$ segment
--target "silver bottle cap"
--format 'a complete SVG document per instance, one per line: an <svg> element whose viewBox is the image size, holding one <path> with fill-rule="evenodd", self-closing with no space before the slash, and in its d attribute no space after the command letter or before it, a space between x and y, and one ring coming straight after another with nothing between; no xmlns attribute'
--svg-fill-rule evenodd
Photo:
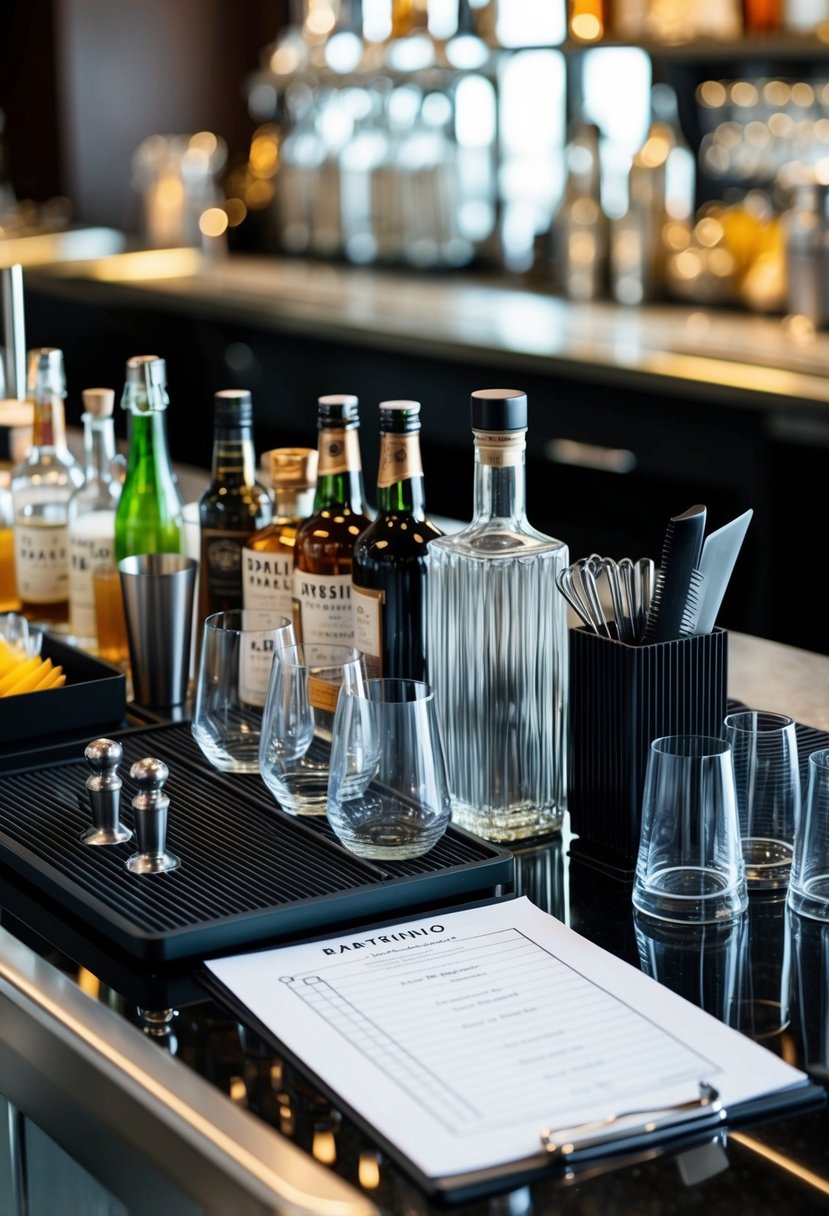
<svg viewBox="0 0 829 1216"><path fill-rule="evenodd" d="M28 358L28 374L27 378L28 390L31 394L42 393L66 397L66 386L63 351L56 348L38 348L30 351Z"/></svg>
<svg viewBox="0 0 829 1216"><path fill-rule="evenodd" d="M132 357L127 361L125 383L121 401L122 408L129 409L134 405L153 410L164 410L169 403L167 392L166 365L164 358L154 355L140 355Z"/></svg>

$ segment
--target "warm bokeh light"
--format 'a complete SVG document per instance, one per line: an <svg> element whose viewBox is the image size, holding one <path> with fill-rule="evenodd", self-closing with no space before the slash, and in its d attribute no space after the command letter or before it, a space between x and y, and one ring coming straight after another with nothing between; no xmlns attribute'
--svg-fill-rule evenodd
<svg viewBox="0 0 829 1216"><path fill-rule="evenodd" d="M199 217L199 229L203 236L216 238L224 234L228 226L228 215L224 208L218 207L213 207L205 210Z"/></svg>

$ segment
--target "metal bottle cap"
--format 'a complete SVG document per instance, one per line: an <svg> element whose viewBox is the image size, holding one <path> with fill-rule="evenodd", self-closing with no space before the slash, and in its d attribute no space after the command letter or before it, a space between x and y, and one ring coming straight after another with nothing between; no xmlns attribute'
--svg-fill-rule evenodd
<svg viewBox="0 0 829 1216"><path fill-rule="evenodd" d="M93 826L85 830L79 837L84 844L92 846L104 846L123 842L132 838L132 832L119 821L121 780L116 771L124 755L121 743L105 738L94 739L85 749L84 756L94 773L86 780L86 788L89 792Z"/></svg>
<svg viewBox="0 0 829 1216"><path fill-rule="evenodd" d="M241 389L226 389L215 392L213 400L213 416L215 425L227 425L237 427L252 425L253 413L251 393L247 390Z"/></svg>
<svg viewBox="0 0 829 1216"><path fill-rule="evenodd" d="M27 381L29 394L43 393L66 397L66 387L63 351L56 348L40 348L29 351Z"/></svg>
<svg viewBox="0 0 829 1216"><path fill-rule="evenodd" d="M130 775L140 789L132 801L138 851L127 859L126 868L136 874L153 874L177 869L180 865L180 859L165 849L169 798L161 791L169 776L169 770L163 761L148 756L134 763L130 770Z"/></svg>
<svg viewBox="0 0 829 1216"><path fill-rule="evenodd" d="M471 394L471 418L473 430L508 431L527 429L527 396L523 391L511 389L485 389L476 391Z"/></svg>
<svg viewBox="0 0 829 1216"><path fill-rule="evenodd" d="M122 408L128 409L134 404L144 404L145 409L160 410L165 409L169 402L167 393L166 364L164 359L155 355L138 355L130 358L127 362L124 388L121 401ZM145 405L141 398L145 398Z"/></svg>
<svg viewBox="0 0 829 1216"><path fill-rule="evenodd" d="M329 425L346 424L359 426L359 401L357 396L350 394L330 394L318 398L318 425L320 429Z"/></svg>
<svg viewBox="0 0 829 1216"><path fill-rule="evenodd" d="M420 402L412 400L390 400L379 403L380 416L380 431L404 434L419 431L421 427L419 415L421 407Z"/></svg>
<svg viewBox="0 0 829 1216"><path fill-rule="evenodd" d="M307 489L315 486L317 478L318 449L302 448L280 448L264 453L263 459L269 464L272 482L275 487L290 489Z"/></svg>

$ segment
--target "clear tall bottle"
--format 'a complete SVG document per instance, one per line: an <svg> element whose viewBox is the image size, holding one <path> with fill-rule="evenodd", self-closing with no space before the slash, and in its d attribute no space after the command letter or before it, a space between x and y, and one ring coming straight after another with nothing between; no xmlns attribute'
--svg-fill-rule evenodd
<svg viewBox="0 0 829 1216"><path fill-rule="evenodd" d="M251 535L270 522L272 517L272 502L267 490L255 479L256 460L253 433L253 416L251 395L247 390L227 389L215 393L213 404L214 434L210 482L199 500L200 548L199 589L199 613L201 620L213 613L243 607L242 571L244 547Z"/></svg>
<svg viewBox="0 0 829 1216"><path fill-rule="evenodd" d="M298 638L305 642L328 642L354 645L354 629L352 603L352 563L354 546L360 534L371 522L366 503L358 431L359 424L358 397L347 395L325 395L318 399L318 476L313 515L302 524L297 534L294 561L294 623Z"/></svg>
<svg viewBox="0 0 829 1216"><path fill-rule="evenodd" d="M116 450L113 416L114 391L105 387L83 390L83 412L85 484L72 495L68 504L70 628L80 645L95 645L97 640L93 575L95 570L115 569L115 518L121 490L120 480L113 472Z"/></svg>
<svg viewBox="0 0 829 1216"><path fill-rule="evenodd" d="M520 390L496 389L472 393L472 424L475 454L474 519L462 531L431 541L427 639L429 679L433 686L446 753L454 821L487 839L508 842L551 833L561 828L567 789L568 642L566 604L556 587L556 575L570 562L567 545L539 532L528 523L525 510L525 436L527 425L527 398Z"/></svg>
<svg viewBox="0 0 829 1216"><path fill-rule="evenodd" d="M426 517L423 471L420 450L420 402L399 400L380 403L380 453L377 482L377 514L371 525L359 536L354 549L352 594L355 626L355 645L364 653L369 676L426 680L426 613L428 582L428 544L443 533Z"/></svg>
<svg viewBox="0 0 829 1216"><path fill-rule="evenodd" d="M279 448L265 454L270 467L274 508L274 516L271 522L253 534L247 541L243 550L242 590L244 608L270 611L291 618L293 614L293 575L296 538L299 527L312 513L317 475L318 452L314 448Z"/></svg>
<svg viewBox="0 0 829 1216"><path fill-rule="evenodd" d="M115 537L116 561L131 555L153 552L182 552L182 500L170 457L166 426L166 411L168 404L165 361L154 354L130 357L126 366L126 379L121 401L122 408L128 412L128 453L126 473L117 509Z"/></svg>
<svg viewBox="0 0 829 1216"><path fill-rule="evenodd" d="M11 480L14 520L15 571L21 611L27 618L56 624L67 622L69 614L69 543L67 525L69 498L84 481L83 472L67 447L64 404L66 393L63 352L54 348L40 348L29 353L28 393L33 406L32 446L26 458L14 468Z"/></svg>

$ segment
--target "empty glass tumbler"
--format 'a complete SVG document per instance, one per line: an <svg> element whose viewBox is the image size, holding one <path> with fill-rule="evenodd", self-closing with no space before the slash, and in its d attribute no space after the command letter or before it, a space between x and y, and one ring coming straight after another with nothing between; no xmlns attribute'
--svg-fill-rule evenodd
<svg viewBox="0 0 829 1216"><path fill-rule="evenodd" d="M263 780L284 811L297 815L324 815L326 811L332 731L340 688L345 684L359 685L365 678L364 660L360 650L343 644L325 643L304 643L281 649L277 654L271 674L263 719L259 769Z"/></svg>
<svg viewBox="0 0 829 1216"><path fill-rule="evenodd" d="M730 743L720 738L701 735L677 735L654 739L649 750L642 806L641 836L633 890L633 905L639 912L661 920L698 924L725 921L744 912L748 902L740 840L735 781Z"/></svg>
<svg viewBox="0 0 829 1216"><path fill-rule="evenodd" d="M731 746L736 785L742 851L748 888L768 889L785 888L789 880L795 826L799 818L801 803L801 784L795 721L786 715L767 711L744 710L727 714L724 720L724 735Z"/></svg>
<svg viewBox="0 0 829 1216"><path fill-rule="evenodd" d="M798 914L818 920L829 921L829 748L822 748L811 753L808 762L808 784L801 819L796 828L788 894L788 906Z"/></svg>
<svg viewBox="0 0 829 1216"><path fill-rule="evenodd" d="M259 749L263 712L273 658L280 646L289 645L295 641L293 625L286 617L266 611L235 609L208 615L204 623L191 733L207 759L218 770L253 774L259 771Z"/></svg>
<svg viewBox="0 0 829 1216"><path fill-rule="evenodd" d="M340 697L333 730L327 806L328 820L342 845L361 857L380 859L401 859L417 857L429 851L444 833L452 815L444 756L435 710L433 690L427 683L405 679L374 679L344 687Z"/></svg>

